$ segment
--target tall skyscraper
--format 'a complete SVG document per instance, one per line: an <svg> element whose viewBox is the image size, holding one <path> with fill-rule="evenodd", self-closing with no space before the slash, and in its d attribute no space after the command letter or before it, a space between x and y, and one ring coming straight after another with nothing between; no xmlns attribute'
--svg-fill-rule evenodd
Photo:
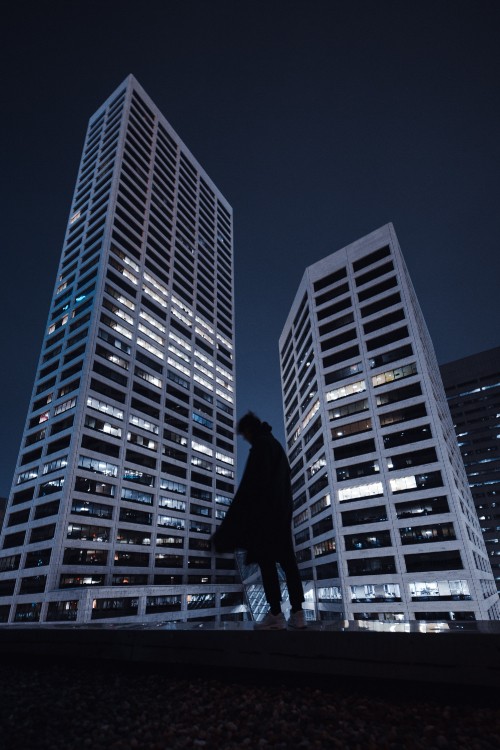
<svg viewBox="0 0 500 750"><path fill-rule="evenodd" d="M442 365L441 372L461 452L498 591L500 591L500 346L492 349Z"/></svg>
<svg viewBox="0 0 500 750"><path fill-rule="evenodd" d="M28 414L0 544L0 620L6 623L148 619L235 618L243 612L242 590L231 557L211 554L210 537L218 520L222 518L234 490L234 362L232 209L135 79L131 75L90 119Z"/></svg>
<svg viewBox="0 0 500 750"><path fill-rule="evenodd" d="M452 620L499 619L500 613L493 577L452 423L433 347L392 225L387 225L309 267L305 272L280 339L283 396L287 445L292 471L294 502L293 526L298 559L306 585L308 608L316 608L321 619L392 620Z"/></svg>

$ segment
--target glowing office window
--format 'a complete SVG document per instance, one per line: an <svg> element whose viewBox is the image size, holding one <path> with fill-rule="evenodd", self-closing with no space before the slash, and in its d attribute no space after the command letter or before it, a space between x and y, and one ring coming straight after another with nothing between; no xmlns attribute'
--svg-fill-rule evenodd
<svg viewBox="0 0 500 750"><path fill-rule="evenodd" d="M330 402L347 397L354 394L360 393L366 390L366 383L363 379L350 384L345 385L327 392L326 395L326 401Z"/></svg>
<svg viewBox="0 0 500 750"><path fill-rule="evenodd" d="M164 334L166 331L166 327L160 322L148 313L141 309L139 313L139 317L144 320L157 329Z"/></svg>
<svg viewBox="0 0 500 750"><path fill-rule="evenodd" d="M213 456L213 449L201 443L192 440L191 445L192 449L196 451L200 452L206 455Z"/></svg>
<svg viewBox="0 0 500 750"><path fill-rule="evenodd" d="M404 490L408 490L417 488L417 484L415 475L410 475L408 476L395 478L390 480L390 487L392 492L398 492Z"/></svg>
<svg viewBox="0 0 500 750"><path fill-rule="evenodd" d="M195 371L193 375L193 380L203 386L207 389L211 391L213 391L214 387L210 382L203 378L198 374Z"/></svg>
<svg viewBox="0 0 500 750"><path fill-rule="evenodd" d="M338 490L337 494L339 502L364 498L374 496L378 496L383 494L383 486L382 482L374 482L343 488Z"/></svg>
<svg viewBox="0 0 500 750"><path fill-rule="evenodd" d="M179 346L183 348L187 351L192 351L192 347L189 343L173 332L171 332L173 331L169 332L169 338L173 341Z"/></svg>
<svg viewBox="0 0 500 750"><path fill-rule="evenodd" d="M164 298L158 294L152 289L146 285L144 283L142 288L144 293L164 308L166 308L167 304Z"/></svg>
<svg viewBox="0 0 500 750"><path fill-rule="evenodd" d="M165 343L165 339L161 336L152 331L147 327L143 324L139 322L138 327L139 330L146 335L156 342L163 346Z"/></svg>
<svg viewBox="0 0 500 750"><path fill-rule="evenodd" d="M232 343L227 339L219 333L217 333L216 336L217 340L221 342L227 349L232 350L233 348Z"/></svg>
<svg viewBox="0 0 500 750"><path fill-rule="evenodd" d="M122 420L124 415L122 410L96 398L92 397L87 397L87 406L100 412L107 414L116 418Z"/></svg>
<svg viewBox="0 0 500 750"><path fill-rule="evenodd" d="M190 355L187 354L183 351L179 349L175 346L173 344L169 344L168 346L168 350L175 355L185 362L189 364L191 359Z"/></svg>
<svg viewBox="0 0 500 750"><path fill-rule="evenodd" d="M165 296L168 296L168 291L165 287L146 271L144 271L143 275L143 279L147 281L153 288Z"/></svg>
<svg viewBox="0 0 500 750"><path fill-rule="evenodd" d="M193 313L190 307L189 307L181 300L173 295L172 296L172 303L173 303L179 307L182 311L190 317L193 317Z"/></svg>
<svg viewBox="0 0 500 750"><path fill-rule="evenodd" d="M196 361L194 361L194 367L201 372L206 376L212 379L213 379L213 373L208 369L207 368Z"/></svg>
<svg viewBox="0 0 500 750"><path fill-rule="evenodd" d="M229 395L218 388L216 388L216 394L220 396L222 398L231 403L233 403L234 399Z"/></svg>
<svg viewBox="0 0 500 750"><path fill-rule="evenodd" d="M198 325L195 326L195 331L199 336L212 345L214 345L214 341L212 337L202 328Z"/></svg>
<svg viewBox="0 0 500 750"><path fill-rule="evenodd" d="M184 374L190 376L191 372L189 368L184 366L176 360L175 361L172 357L168 357L167 359L167 363L171 366L175 368Z"/></svg>
<svg viewBox="0 0 500 750"><path fill-rule="evenodd" d="M223 452L216 452L216 459L222 462L232 465L234 465L234 460L232 457L222 453Z"/></svg>
<svg viewBox="0 0 500 750"><path fill-rule="evenodd" d="M137 338L137 345L146 350L155 356L162 360L164 359L164 355L162 351L153 346L142 338Z"/></svg>

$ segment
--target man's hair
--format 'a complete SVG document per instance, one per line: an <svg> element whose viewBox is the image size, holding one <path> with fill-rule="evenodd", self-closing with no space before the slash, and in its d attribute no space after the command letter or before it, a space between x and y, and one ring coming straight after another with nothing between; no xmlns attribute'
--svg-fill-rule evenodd
<svg viewBox="0 0 500 750"><path fill-rule="evenodd" d="M243 433L247 432L252 434L257 432L262 426L262 422L253 412L249 411L239 420L237 427L237 433L241 435Z"/></svg>

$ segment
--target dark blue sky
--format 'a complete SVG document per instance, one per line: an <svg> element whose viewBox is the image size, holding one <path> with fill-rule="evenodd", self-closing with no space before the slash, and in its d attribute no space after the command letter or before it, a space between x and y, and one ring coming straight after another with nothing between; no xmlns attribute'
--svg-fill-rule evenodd
<svg viewBox="0 0 500 750"><path fill-rule="evenodd" d="M273 423L278 437L283 435L277 342L304 267L385 223L393 220L441 363L497 345L500 268L498 240L500 121L500 3L486 0L366 1L222 0L151 1L19 2L2 23L2 201L1 389L2 397L0 495L8 493L27 409L88 118L129 72L133 72L234 207L235 231L238 392L239 412L252 408Z"/></svg>

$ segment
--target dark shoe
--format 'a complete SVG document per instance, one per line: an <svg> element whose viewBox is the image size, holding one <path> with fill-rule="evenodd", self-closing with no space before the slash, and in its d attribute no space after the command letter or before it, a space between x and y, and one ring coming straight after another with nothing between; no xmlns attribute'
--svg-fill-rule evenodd
<svg viewBox="0 0 500 750"><path fill-rule="evenodd" d="M255 623L254 630L282 630L286 629L287 625L284 615L281 611L276 615L274 615L269 611L261 622Z"/></svg>
<svg viewBox="0 0 500 750"><path fill-rule="evenodd" d="M300 610L294 613L292 612L288 621L288 627L292 629L299 630L303 630L307 628L304 610Z"/></svg>

